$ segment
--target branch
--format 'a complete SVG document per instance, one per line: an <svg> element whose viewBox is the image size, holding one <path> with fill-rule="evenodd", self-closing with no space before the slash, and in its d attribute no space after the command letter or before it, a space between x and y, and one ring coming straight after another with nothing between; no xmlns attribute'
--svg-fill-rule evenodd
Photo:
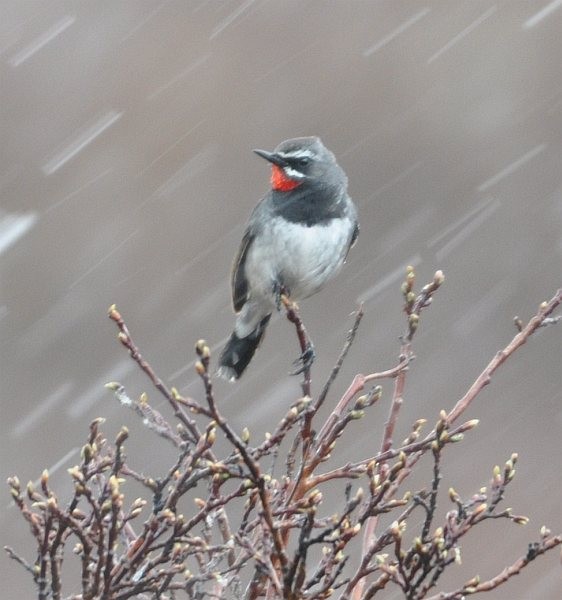
<svg viewBox="0 0 562 600"><path fill-rule="evenodd" d="M519 574L525 567L537 557L554 548L562 544L562 535L543 538L540 543L530 544L527 553L518 559L511 565L502 570L500 573L491 579L483 582L478 582L478 577L466 584L461 588L452 592L444 592L427 598L427 600L462 600L465 596L482 592L488 592L498 587L512 577Z"/></svg>
<svg viewBox="0 0 562 600"><path fill-rule="evenodd" d="M128 350L133 359L146 374L150 379L154 386L158 389L172 407L175 417L191 432L193 442L200 438L200 433L195 422L188 416L179 404L174 393L170 390L156 374L154 370L148 362L144 360L138 348L134 343L128 329L115 305L112 305L108 311L109 318L115 322L119 329L118 339Z"/></svg>
<svg viewBox="0 0 562 600"><path fill-rule="evenodd" d="M362 302L356 312L355 320L351 329L348 333L346 340L337 361L332 370L328 379L314 404L314 413L315 415L323 404L332 385L335 380L354 341L364 313Z"/></svg>
<svg viewBox="0 0 562 600"><path fill-rule="evenodd" d="M293 301L284 292L280 294L280 299L285 308L287 319L295 325L296 330L301 352L301 357L297 361L302 360L302 367L293 374L298 374L303 373L302 391L305 397L311 397L311 368L314 350L312 344L302 320L300 317L297 304ZM312 353L312 356L307 357L307 353Z"/></svg>
<svg viewBox="0 0 562 600"><path fill-rule="evenodd" d="M485 386L491 382L491 377L500 366L519 348L525 343L538 328L542 327L552 313L562 302L562 288L560 288L549 302L544 302L540 305L539 310L504 349L498 352L474 382L464 396L460 399L452 410L448 414L448 419L451 423L458 418L468 407Z"/></svg>
<svg viewBox="0 0 562 600"><path fill-rule="evenodd" d="M423 309L429 306L436 291L440 288L444 281L444 275L442 271L436 271L432 281L423 287L421 291L417 296L413 290L415 279L414 267L408 266L406 270L406 279L402 285L402 293L405 301L404 310L407 316L407 331L402 337L399 359L399 365L404 363L408 364L412 358L411 343L419 324L420 315ZM394 390L388 418L385 424L380 455L392 449L394 431L403 402L403 396L406 379L406 368L402 368L397 371L394 386ZM368 521L365 529L363 543L363 554L368 546L370 538L374 536L377 522L376 517L371 517L373 522ZM351 600L359 600L363 593L366 582L366 578L360 578L351 595ZM384 462L378 462L379 472L384 466Z"/></svg>
<svg viewBox="0 0 562 600"><path fill-rule="evenodd" d="M123 405L133 409L148 427L174 446L174 455L163 472L153 478L128 464L124 444L129 434L124 426L110 445L99 430L101 419L93 421L78 465L68 469L74 490L67 505L60 505L45 470L38 483L23 488L17 476L7 479L13 502L30 527L37 551L32 563L6 548L7 553L32 576L40 600L62 600L63 566L74 565L82 574L72 578L81 589L67 599L110 597L119 600L175 597L181 591L195 599L229 597L273 600L277 598L323 600L338 592L343 600L367 600L393 585L408 600L426 598L448 566L460 560L462 538L476 526L497 518L524 525L529 518L499 507L515 472L517 455L513 453L503 469L494 466L491 484L463 501L453 488L448 489L451 506L439 524L438 517L443 450L477 425L476 419L462 423L459 418L499 368L539 328L562 322L551 313L562 303L562 289L525 325L517 318L518 334L491 362L449 413L442 410L432 431L422 433L426 419L417 419L400 445L394 439L405 395L413 342L421 315L444 280L440 270L416 296L413 269L409 267L402 289L407 324L396 365L387 370L355 376L345 393L331 405L320 423L312 422L325 403L354 340L364 312L359 308L339 356L318 397L310 397L310 342L296 306L285 295L280 298L296 330L302 352L303 396L292 403L265 439L252 447L247 427L239 434L218 408L210 374L210 349L202 339L197 343L195 368L205 387L202 404L167 387L140 353L118 311L112 306L108 315L118 326L120 342L174 411L172 420L151 407L145 393L133 402L119 383L108 384ZM380 449L371 457L341 464L341 440L382 396L381 385L360 394L371 383L385 378L395 380L387 420L382 426ZM471 594L493 590L524 569L534 558L562 544L562 538L542 527L540 541L529 546L528 552L493 578L483 582L475 577L455 590L434 595L430 600L458 600ZM422 455L433 452L433 472L425 488L397 493ZM125 503L126 480L150 495ZM336 513L325 513L334 505L325 498L343 492L344 504ZM287 473L274 478L278 456L286 451ZM137 536L131 524L153 497ZM72 541L78 559L68 561ZM202 498L193 497L196 486Z"/></svg>
<svg viewBox="0 0 562 600"><path fill-rule="evenodd" d="M269 495L264 477L261 473L259 463L253 459L248 450L246 445L234 431L223 416L219 412L214 398L212 385L208 370L210 359L210 349L202 340L195 346L200 359L195 365L196 371L203 381L210 411L215 421L222 430L230 443L237 449L245 464L250 472L253 481L258 489L263 511L263 516L273 539L277 559L280 563L282 568L286 569L288 561L279 529L274 525ZM281 594L281 588L276 591Z"/></svg>

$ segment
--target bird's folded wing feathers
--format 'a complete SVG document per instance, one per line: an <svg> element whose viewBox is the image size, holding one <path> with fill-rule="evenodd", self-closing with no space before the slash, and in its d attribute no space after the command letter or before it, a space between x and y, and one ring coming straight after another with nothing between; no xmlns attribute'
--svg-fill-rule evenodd
<svg viewBox="0 0 562 600"><path fill-rule="evenodd" d="M349 248L353 247L357 240L360 231L359 224L356 222Z"/></svg>
<svg viewBox="0 0 562 600"><path fill-rule="evenodd" d="M345 256L345 260L347 260L347 257L351 249L355 244L357 240L360 231L358 223L356 221L354 230Z"/></svg>
<svg viewBox="0 0 562 600"><path fill-rule="evenodd" d="M248 297L248 283L245 272L245 266L247 253L255 236L248 229L244 234L237 254L234 259L231 278L232 298L233 305L235 312L240 312Z"/></svg>

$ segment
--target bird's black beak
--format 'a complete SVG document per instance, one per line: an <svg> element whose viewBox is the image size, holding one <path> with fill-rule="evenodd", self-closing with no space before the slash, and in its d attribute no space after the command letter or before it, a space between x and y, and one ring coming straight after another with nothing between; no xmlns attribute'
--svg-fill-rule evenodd
<svg viewBox="0 0 562 600"><path fill-rule="evenodd" d="M264 150L258 149L254 149L253 152L260 156L271 163L277 165L281 167L287 166L287 162L284 158L273 152L269 152Z"/></svg>

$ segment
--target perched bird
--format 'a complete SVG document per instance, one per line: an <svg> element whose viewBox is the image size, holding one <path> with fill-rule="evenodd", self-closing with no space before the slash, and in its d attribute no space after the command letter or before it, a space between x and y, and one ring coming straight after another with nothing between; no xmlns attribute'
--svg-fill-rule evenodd
<svg viewBox="0 0 562 600"><path fill-rule="evenodd" d="M249 364L261 340L273 310L280 305L280 293L286 293L295 301L311 296L339 271L359 233L356 208L347 192L347 176L337 162L333 153L325 147L319 137L302 137L283 141L271 152L260 150L253 151L272 164L271 189L253 210L233 265L231 280L233 306L237 316L234 330L219 359L218 375L230 381L238 379Z"/></svg>

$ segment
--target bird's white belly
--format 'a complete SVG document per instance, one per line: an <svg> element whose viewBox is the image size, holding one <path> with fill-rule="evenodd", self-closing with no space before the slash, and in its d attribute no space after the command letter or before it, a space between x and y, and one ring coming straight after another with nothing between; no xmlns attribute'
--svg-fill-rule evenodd
<svg viewBox="0 0 562 600"><path fill-rule="evenodd" d="M250 289L262 296L272 298L273 283L280 280L289 290L294 299L304 298L315 293L339 270L344 261L348 248L352 227L350 218L332 219L328 224L310 227L301 224L284 221L275 222L254 242L247 258L246 275L250 283Z"/></svg>

